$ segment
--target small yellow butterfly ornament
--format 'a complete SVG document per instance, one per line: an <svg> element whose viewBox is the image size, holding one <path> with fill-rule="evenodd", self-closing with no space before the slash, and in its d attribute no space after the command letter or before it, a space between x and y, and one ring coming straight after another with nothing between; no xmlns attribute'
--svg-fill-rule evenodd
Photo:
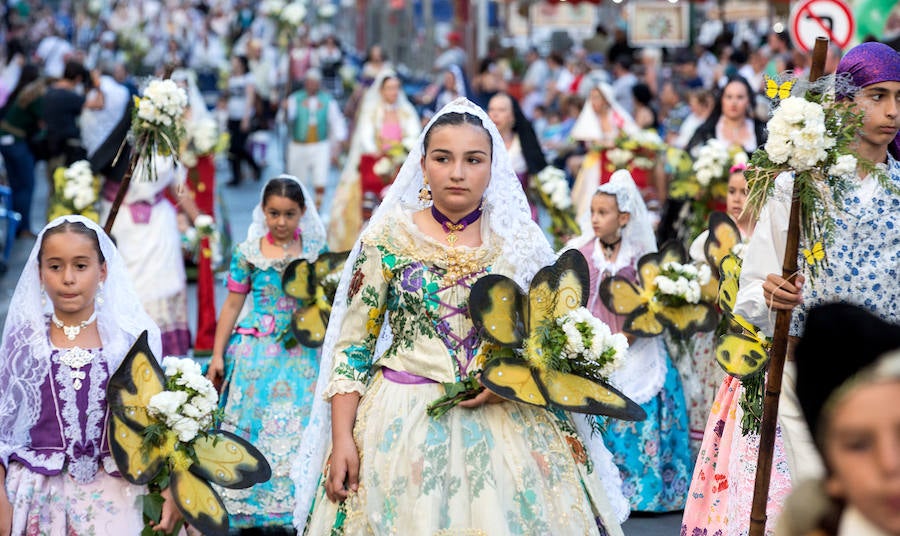
<svg viewBox="0 0 900 536"><path fill-rule="evenodd" d="M816 242L811 249L807 248L802 249L802 253L808 265L813 266L817 265L825 259L825 249L822 242Z"/></svg>
<svg viewBox="0 0 900 536"><path fill-rule="evenodd" d="M776 80L767 76L765 77L766 85L765 94L769 99L774 100L776 99L781 100L788 98L791 94L791 90L795 81L790 79L780 83Z"/></svg>

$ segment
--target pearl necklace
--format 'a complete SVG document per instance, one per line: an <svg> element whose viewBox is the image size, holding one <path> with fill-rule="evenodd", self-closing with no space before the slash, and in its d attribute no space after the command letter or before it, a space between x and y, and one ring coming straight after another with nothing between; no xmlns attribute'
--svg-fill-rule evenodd
<svg viewBox="0 0 900 536"><path fill-rule="evenodd" d="M83 381L86 377L86 373L80 369L92 361L94 354L77 346L68 349L59 358L61 364L66 365L69 369L69 375L75 391L79 391L83 385Z"/></svg>
<svg viewBox="0 0 900 536"><path fill-rule="evenodd" d="M65 335L69 341L73 341L80 333L82 329L96 320L96 309L88 319L82 321L77 325L72 325L72 326L64 324L57 316L54 311L51 317L52 322L59 328L62 329Z"/></svg>

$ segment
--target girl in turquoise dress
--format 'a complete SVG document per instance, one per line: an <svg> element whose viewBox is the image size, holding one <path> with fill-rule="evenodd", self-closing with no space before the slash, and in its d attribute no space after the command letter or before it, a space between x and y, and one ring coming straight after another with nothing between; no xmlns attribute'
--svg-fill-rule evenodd
<svg viewBox="0 0 900 536"><path fill-rule="evenodd" d="M229 291L217 325L214 348L208 374L213 381L222 383L220 403L225 412L223 428L236 433L254 444L265 456L272 468L272 477L268 482L243 490L219 489L231 516L231 527L291 526L294 494L290 473L291 464L309 415L318 369L318 350L297 345L289 329L292 313L298 304L282 290L282 272L296 257L314 261L325 246L324 227L303 186L294 177L283 175L269 181L263 189L260 203L255 209L246 240L234 248L227 284ZM252 301L244 307L248 294Z"/></svg>

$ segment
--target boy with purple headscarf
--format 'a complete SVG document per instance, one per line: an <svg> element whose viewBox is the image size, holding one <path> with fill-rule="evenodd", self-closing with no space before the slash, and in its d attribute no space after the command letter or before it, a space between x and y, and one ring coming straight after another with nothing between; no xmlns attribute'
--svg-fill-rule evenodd
<svg viewBox="0 0 900 536"><path fill-rule="evenodd" d="M882 187L875 177L860 175L858 185L844 197L843 207L834 214L835 233L827 247L828 266L818 274L814 285L804 285L805 278L799 274L792 284L781 277L794 178L786 173L777 178L775 190L763 210L745 254L735 311L770 335L774 329L775 309L794 310L782 387L767 513L767 534L771 534L790 488L804 480L822 478L823 468L796 398L793 347L804 328L807 311L817 305L836 302L856 303L889 323L900 324L900 195ZM705 434L715 434L714 474L703 473L713 460L698 460L685 511L682 534L704 533L722 535L747 533L760 437L741 435L740 427L723 429L711 421ZM850 99L866 114L854 147L856 155L880 165L900 192L900 53L881 43L864 43L850 50L838 65L837 74L846 73L856 92L838 97ZM743 386L729 398L739 400ZM806 267L806 261L801 256L797 266Z"/></svg>

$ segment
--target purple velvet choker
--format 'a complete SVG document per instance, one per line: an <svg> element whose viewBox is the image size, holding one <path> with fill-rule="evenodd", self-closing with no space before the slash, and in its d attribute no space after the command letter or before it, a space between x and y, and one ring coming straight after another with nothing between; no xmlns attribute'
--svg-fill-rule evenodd
<svg viewBox="0 0 900 536"><path fill-rule="evenodd" d="M449 245L453 246L457 240L456 232L462 231L471 224L478 220L482 214L482 206L481 202L476 209L456 222L452 222L449 218L438 210L434 204L431 205L431 213L435 220L442 225L442 227L447 234L446 238Z"/></svg>

